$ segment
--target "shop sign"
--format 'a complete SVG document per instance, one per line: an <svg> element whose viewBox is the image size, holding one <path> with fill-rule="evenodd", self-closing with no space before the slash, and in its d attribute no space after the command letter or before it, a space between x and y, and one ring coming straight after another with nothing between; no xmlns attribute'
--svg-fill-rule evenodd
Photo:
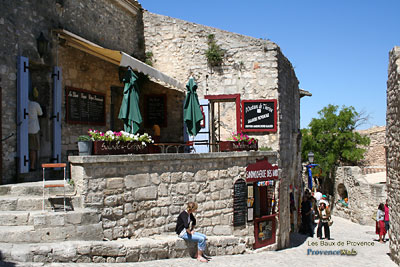
<svg viewBox="0 0 400 267"><path fill-rule="evenodd" d="M242 130L245 132L277 132L277 99L267 100L242 100Z"/></svg>
<svg viewBox="0 0 400 267"><path fill-rule="evenodd" d="M277 165L273 165L268 162L268 159L264 159L257 162L253 164L249 164L246 169L246 182L255 182L269 180L278 179L278 169L279 169Z"/></svg>

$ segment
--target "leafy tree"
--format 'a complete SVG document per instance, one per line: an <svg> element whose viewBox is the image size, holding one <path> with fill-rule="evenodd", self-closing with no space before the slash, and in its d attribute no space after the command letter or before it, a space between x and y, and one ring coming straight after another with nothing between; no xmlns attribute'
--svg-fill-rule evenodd
<svg viewBox="0 0 400 267"><path fill-rule="evenodd" d="M337 166L343 165L352 166L357 164L363 157L365 150L361 147L369 145L370 139L354 131L360 122L366 119L351 106L346 108L344 105L340 111L337 105L329 105L318 112L320 118L313 118L308 127L310 128L302 129L302 161L305 162L308 160L308 154L311 150L314 154L314 163L319 164L322 170L322 176L329 178L334 177L334 171Z"/></svg>

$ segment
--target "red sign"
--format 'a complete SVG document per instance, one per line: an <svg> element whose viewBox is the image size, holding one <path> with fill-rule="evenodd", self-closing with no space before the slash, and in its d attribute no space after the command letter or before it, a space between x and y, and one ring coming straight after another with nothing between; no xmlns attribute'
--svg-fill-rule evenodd
<svg viewBox="0 0 400 267"><path fill-rule="evenodd" d="M249 164L246 169L246 182L254 182L268 180L274 179L278 179L278 166L276 165L272 165L267 161L269 160L265 158L265 159L257 161L257 162L253 164Z"/></svg>

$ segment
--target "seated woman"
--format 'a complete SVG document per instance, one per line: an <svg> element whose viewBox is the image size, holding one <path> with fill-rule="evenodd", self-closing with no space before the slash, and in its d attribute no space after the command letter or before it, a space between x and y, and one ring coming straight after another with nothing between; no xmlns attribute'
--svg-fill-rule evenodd
<svg viewBox="0 0 400 267"><path fill-rule="evenodd" d="M187 210L181 212L178 217L175 231L179 236L181 238L185 240L196 242L198 243L198 250L196 256L197 260L202 262L206 262L211 258L204 254L206 246L206 236L193 230L196 224L196 220L192 212L197 212L198 204L194 202L188 202L187 205ZM191 223L191 228L190 226Z"/></svg>

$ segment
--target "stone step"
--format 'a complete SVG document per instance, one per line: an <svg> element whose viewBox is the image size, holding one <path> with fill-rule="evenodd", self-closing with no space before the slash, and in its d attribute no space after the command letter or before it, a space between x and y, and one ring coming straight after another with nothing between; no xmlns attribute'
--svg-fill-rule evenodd
<svg viewBox="0 0 400 267"><path fill-rule="evenodd" d="M8 195L0 196L0 211L29 211L42 210L43 202L43 196L24 196ZM50 198L47 198L47 193L45 196L45 210L58 209L63 209L63 196L58 196ZM72 196L66 195L66 209L71 210L81 208L82 204L81 198L77 196L73 195Z"/></svg>
<svg viewBox="0 0 400 267"><path fill-rule="evenodd" d="M78 225L95 224L99 222L101 218L97 211L89 209L79 209L77 210L64 212L42 211L0 211L0 226L24 226L33 225L35 229L50 227L57 227L69 225Z"/></svg>
<svg viewBox="0 0 400 267"><path fill-rule="evenodd" d="M29 262L85 262L100 263L105 262L109 263L120 262L143 262L153 260L172 258L179 258L192 256L196 253L197 247L195 243L182 240L174 234L172 235L163 235L137 239L123 239L115 241L66 241L54 243L28 243L22 244L0 243L0 249L4 261ZM207 251L210 256L241 254L249 251L245 240L234 236L209 236L207 239Z"/></svg>
<svg viewBox="0 0 400 267"><path fill-rule="evenodd" d="M103 235L102 222L92 224L71 224L60 226L54 226L50 227L48 226L41 228L34 225L14 226L0 226L0 243L35 243L56 242L76 240L103 240Z"/></svg>
<svg viewBox="0 0 400 267"><path fill-rule="evenodd" d="M42 196L43 192L43 181L38 182L22 183L15 184L1 185L0 188L0 196ZM58 194L63 194L65 190L61 187L53 187L45 189L45 193ZM66 194L74 194L74 186L67 183L65 189ZM51 180L47 181L46 180L46 184L62 184L65 182L62 180Z"/></svg>

